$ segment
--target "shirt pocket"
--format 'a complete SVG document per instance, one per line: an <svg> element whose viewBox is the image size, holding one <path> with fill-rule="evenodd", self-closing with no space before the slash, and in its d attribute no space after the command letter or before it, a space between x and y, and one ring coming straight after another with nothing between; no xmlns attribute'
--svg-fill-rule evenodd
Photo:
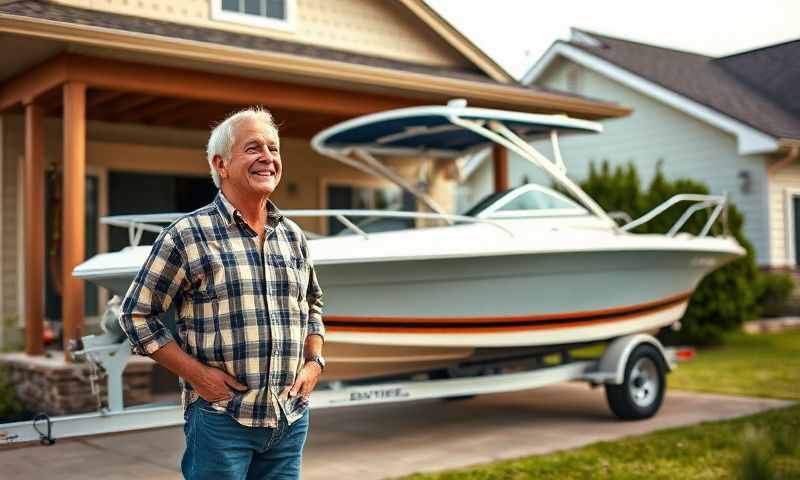
<svg viewBox="0 0 800 480"><path fill-rule="evenodd" d="M215 252L204 255L199 261L199 274L195 280L195 298L199 301L206 301L227 299L231 280L230 276L237 277L235 269L240 268L234 253L228 252Z"/></svg>
<svg viewBox="0 0 800 480"><path fill-rule="evenodd" d="M305 258L298 256L290 256L289 262L292 268L292 272L295 277L297 289L297 297L298 301L303 302L305 301L309 282L309 265Z"/></svg>
<svg viewBox="0 0 800 480"><path fill-rule="evenodd" d="M267 275L273 283L271 291L291 302L297 303L300 299L305 297L305 292L308 282L308 265L302 257L293 255L289 255L285 256L277 253L269 253L264 257L268 268L274 270Z"/></svg>

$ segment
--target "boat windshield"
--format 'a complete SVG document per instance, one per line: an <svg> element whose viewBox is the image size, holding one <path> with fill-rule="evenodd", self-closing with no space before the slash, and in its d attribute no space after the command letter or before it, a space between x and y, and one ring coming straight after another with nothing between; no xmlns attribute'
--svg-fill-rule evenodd
<svg viewBox="0 0 800 480"><path fill-rule="evenodd" d="M488 195L482 199L476 204L468 210L462 215L466 216L474 217L486 210L497 202L501 198L513 191L515 189L510 189L499 192L495 192Z"/></svg>
<svg viewBox="0 0 800 480"><path fill-rule="evenodd" d="M553 214L561 213L566 214L583 214L588 213L586 209L562 194L551 189L535 185L524 185L510 190L493 193L487 196L466 212L465 215L474 217L482 215L506 216L510 215L514 216L529 213L547 211Z"/></svg>

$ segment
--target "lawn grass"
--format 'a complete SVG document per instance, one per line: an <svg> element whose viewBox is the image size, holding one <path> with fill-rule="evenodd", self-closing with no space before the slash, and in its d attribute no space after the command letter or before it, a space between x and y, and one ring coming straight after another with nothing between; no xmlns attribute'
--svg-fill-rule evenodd
<svg viewBox="0 0 800 480"><path fill-rule="evenodd" d="M551 454L489 464L473 468L434 474L418 474L402 478L406 480L511 480L534 479L679 479L800 479L800 404L790 407L732 420L666 430L611 442L602 442L578 449Z"/></svg>
<svg viewBox="0 0 800 480"><path fill-rule="evenodd" d="M681 363L675 371L668 376L668 388L738 395L800 400L800 331L788 331L783 333L751 335L742 333L729 336L722 347L698 350L696 357L689 362Z"/></svg>
<svg viewBox="0 0 800 480"><path fill-rule="evenodd" d="M402 480L511 480L534 479L737 479L749 480L800 479L800 404L786 408L732 420L666 430L611 442L602 442L574 450L495 463L467 469L428 475L419 474L406 477ZM742 333L727 336L725 346L699 350L693 360L681 364L668 378L669 388L738 395L800 400L800 330L775 334L750 335ZM603 347L592 347L571 353L576 357L595 357L601 353Z"/></svg>

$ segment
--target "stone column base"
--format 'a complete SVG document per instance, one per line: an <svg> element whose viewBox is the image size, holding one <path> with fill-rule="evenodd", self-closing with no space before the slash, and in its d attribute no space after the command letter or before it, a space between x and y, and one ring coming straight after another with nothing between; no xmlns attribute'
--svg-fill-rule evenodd
<svg viewBox="0 0 800 480"><path fill-rule="evenodd" d="M107 406L107 385L105 371L98 369L97 394L93 393L90 378L92 370L88 363L65 363L63 352L48 352L50 356L30 356L22 352L0 354L0 368L5 370L11 384L16 388L17 394L27 410L34 413L45 413L49 415L60 415L98 411L98 394L103 408ZM153 361L147 357L133 356L128 362L123 375L123 396L125 407L137 404L151 403L151 392Z"/></svg>

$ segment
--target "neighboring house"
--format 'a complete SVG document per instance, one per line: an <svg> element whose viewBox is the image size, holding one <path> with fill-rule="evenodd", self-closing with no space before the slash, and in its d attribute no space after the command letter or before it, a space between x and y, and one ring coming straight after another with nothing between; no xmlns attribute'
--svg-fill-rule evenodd
<svg viewBox="0 0 800 480"><path fill-rule="evenodd" d="M459 96L476 105L533 112L565 112L579 117L599 119L626 115L630 110L612 104L520 86L493 61L420 0L371 1L367 0L169 0L0 1L0 258L0 315L5 319L17 316L27 322L28 353L41 353L42 319L63 319L66 341L84 330L84 315L97 315L104 296L70 276L72 269L88 255L125 246L128 233L97 225L99 215L191 210L210 201L215 191L210 182L204 150L210 124L244 105L262 104L270 108L280 124L285 167L282 185L273 197L282 208L375 207L401 200L402 195L387 183L315 154L308 144L312 135L327 126L363 114L420 104L440 104ZM452 185L443 168L430 168L420 159L402 173L436 187L430 194L452 209ZM306 229L324 232L330 227L325 221L301 221Z"/></svg>
<svg viewBox="0 0 800 480"><path fill-rule="evenodd" d="M771 268L795 268L800 258L800 203L800 163L797 156L800 143L800 69L800 40L719 58L652 46L574 29L570 41L556 41L523 78L523 83L623 104L635 110L631 116L604 122L604 133L599 135L565 138L560 142L570 178L581 180L587 176L590 161L598 164L606 159L615 166L631 162L635 164L645 185L651 180L658 163L669 178L687 177L706 183L714 194L726 192L746 217L745 234L755 247L759 265ZM491 188L491 163L477 157L465 169L470 176L460 194L461 205L471 202ZM514 186L528 180L549 182L532 166L513 155L509 163L509 185ZM552 155L548 147L541 152Z"/></svg>

